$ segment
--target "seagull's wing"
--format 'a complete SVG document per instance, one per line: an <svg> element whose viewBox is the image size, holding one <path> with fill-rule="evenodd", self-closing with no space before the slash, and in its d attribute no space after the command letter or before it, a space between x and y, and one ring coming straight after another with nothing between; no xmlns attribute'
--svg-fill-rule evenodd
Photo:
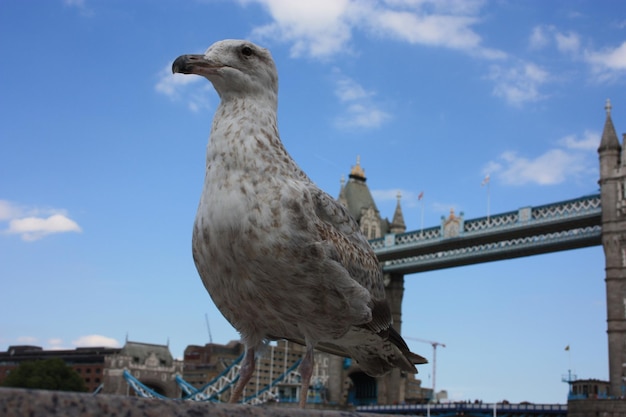
<svg viewBox="0 0 626 417"><path fill-rule="evenodd" d="M390 354L388 361L408 372L417 372L413 364L422 364L427 362L425 358L411 352L399 333L392 326L392 314L385 296L382 270L374 252L355 221L344 206L323 191L319 190L312 195L318 220L318 228L325 245L331 248L329 252L349 273L351 277L370 292L372 299L370 306L372 313L372 320L364 325L356 326L378 335L383 340L383 345L367 346L366 337L360 353L353 348L346 348L330 343L318 343L317 348L326 352L346 356L358 356L359 363L373 375L382 374L389 370L387 360L381 360L379 355L384 356L384 352L393 352L390 346L395 346L401 355Z"/></svg>
<svg viewBox="0 0 626 417"><path fill-rule="evenodd" d="M346 269L352 278L365 288L369 290L374 298L384 298L384 288L381 268L373 250L361 232L357 223L345 207L323 191L319 190L312 195L318 220L318 231L326 244L331 246L337 259Z"/></svg>
<svg viewBox="0 0 626 417"><path fill-rule="evenodd" d="M382 270L374 252L365 237L361 233L358 225L345 207L323 191L317 189L312 195L316 214L319 220L316 225L323 244L332 258L343 266L353 280L369 291L372 297L370 307L372 311L372 321L364 326L375 333L387 332L392 322L392 317L389 305L385 298Z"/></svg>

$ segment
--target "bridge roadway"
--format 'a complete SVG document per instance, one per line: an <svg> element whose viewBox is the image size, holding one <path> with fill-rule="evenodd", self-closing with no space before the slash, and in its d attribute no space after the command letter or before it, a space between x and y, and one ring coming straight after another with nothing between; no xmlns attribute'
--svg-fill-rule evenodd
<svg viewBox="0 0 626 417"><path fill-rule="evenodd" d="M490 417L494 416L503 417L567 417L567 405L563 404L490 404L482 403L478 404L472 403L443 403L441 404L390 405L382 405L358 406L356 411L368 413L395 414L418 416L433 416L444 417L461 416Z"/></svg>
<svg viewBox="0 0 626 417"><path fill-rule="evenodd" d="M525 207L518 210L465 221L462 216L443 218L441 226L398 234L389 234L382 238L371 240L370 243L383 266L383 270L389 273L408 274L446 268L533 255L592 246L601 245L601 221L602 211L599 193L575 199L534 207Z"/></svg>

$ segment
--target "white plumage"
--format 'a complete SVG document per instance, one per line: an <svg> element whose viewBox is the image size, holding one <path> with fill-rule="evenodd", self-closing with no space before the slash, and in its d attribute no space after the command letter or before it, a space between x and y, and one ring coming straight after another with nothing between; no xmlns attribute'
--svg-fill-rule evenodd
<svg viewBox="0 0 626 417"><path fill-rule="evenodd" d="M326 193L319 189L295 163L282 145L277 128L277 106L278 76L270 52L245 40L224 40L214 44L202 55L181 55L173 63L172 72L203 75L212 83L221 99L213 120L207 154L206 176L193 231L193 257L204 284L216 305L232 325L240 332L246 351L238 383L230 399L237 402L254 369L255 353L270 339L287 339L304 344L307 349L300 368L302 383L300 406L304 405L312 371L314 348L354 358L364 372L377 377L396 367L416 374L415 364L426 363L425 359L410 352L406 344L391 326L391 314L385 295L381 268L369 244L345 208Z"/></svg>

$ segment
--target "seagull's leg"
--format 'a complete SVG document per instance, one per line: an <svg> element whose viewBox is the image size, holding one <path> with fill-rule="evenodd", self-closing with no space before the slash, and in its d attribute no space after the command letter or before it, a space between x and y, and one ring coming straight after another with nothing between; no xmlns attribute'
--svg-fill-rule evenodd
<svg viewBox="0 0 626 417"><path fill-rule="evenodd" d="M239 374L239 378L229 400L230 403L237 403L240 399L244 389L246 385L252 377L254 371L255 365L255 352L254 348L249 348L246 353L242 361L243 362L240 369Z"/></svg>
<svg viewBox="0 0 626 417"><path fill-rule="evenodd" d="M304 409L307 401L308 391L312 374L314 362L313 351L313 346L308 344L307 345L307 349L302 361L299 367L299 372L301 376L301 388L299 402L299 407Z"/></svg>

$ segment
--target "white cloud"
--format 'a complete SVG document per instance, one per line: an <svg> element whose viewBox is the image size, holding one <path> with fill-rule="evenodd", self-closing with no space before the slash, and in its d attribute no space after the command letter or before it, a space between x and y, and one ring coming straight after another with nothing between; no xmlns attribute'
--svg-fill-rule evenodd
<svg viewBox="0 0 626 417"><path fill-rule="evenodd" d="M580 164L582 162L580 157L574 154L568 153L561 149L553 149L533 159L523 157L514 152L505 152L500 157L505 168L498 176L507 184L512 185L523 185L529 183L534 183L540 185L553 185L562 183L569 174L575 174L580 173L581 169Z"/></svg>
<svg viewBox="0 0 626 417"><path fill-rule="evenodd" d="M292 43L291 55L295 57L304 55L316 58L330 56L343 50L351 36L349 23L347 18L350 2L346 0L293 1L289 0L254 0L254 2L261 3L268 11L274 21L271 23L254 29L253 36L263 39L272 39ZM245 4L253 1L241 1Z"/></svg>
<svg viewBox="0 0 626 417"><path fill-rule="evenodd" d="M606 48L600 51L587 51L585 54L585 60L592 65L592 68L598 77L598 81L611 81L626 72L626 40L622 44L614 48Z"/></svg>
<svg viewBox="0 0 626 417"><path fill-rule="evenodd" d="M20 344L31 345L35 345L37 342L38 344L38 339L36 337L28 336L21 336L17 338L17 342Z"/></svg>
<svg viewBox="0 0 626 417"><path fill-rule="evenodd" d="M56 233L71 232L81 232L82 230L77 223L63 215L59 214L55 214L46 218L34 217L28 217L10 220L8 229L6 232L10 234L20 234L23 240L30 241L38 240L47 235Z"/></svg>
<svg viewBox="0 0 626 417"><path fill-rule="evenodd" d="M23 210L23 209L15 204L5 200L0 200L0 221L4 221L12 219L20 216Z"/></svg>
<svg viewBox="0 0 626 417"><path fill-rule="evenodd" d="M485 0L385 0L384 2L395 7L403 7L414 8L419 7L428 8L440 13L457 14L476 14L485 5Z"/></svg>
<svg viewBox="0 0 626 417"><path fill-rule="evenodd" d="M418 1L404 0L394 0L371 2L352 0L323 0L312 2L284 0L240 0L241 4L258 3L265 7L273 20L270 24L253 29L252 37L291 43L291 55L324 58L349 51L353 32L359 30L384 38L394 38L408 43L443 47L461 50L490 59L503 58L504 52L482 47L482 38L471 28L480 21L476 16L484 2L443 1L425 0Z"/></svg>
<svg viewBox="0 0 626 417"><path fill-rule="evenodd" d="M553 45L562 53L578 54L581 44L580 36L576 33L571 31L567 33L559 32L555 26L549 25L541 25L533 27L529 39L529 47L532 49L543 49L549 46Z"/></svg>
<svg viewBox="0 0 626 417"><path fill-rule="evenodd" d="M176 73L175 75L171 71L171 65L169 65L159 73L159 79L155 87L156 91L172 98L179 98L182 90L188 85L201 81L202 77Z"/></svg>
<svg viewBox="0 0 626 417"><path fill-rule="evenodd" d="M384 10L379 13L374 14L371 22L377 31L382 31L410 43L457 48L475 48L480 44L481 38L469 28L476 22L475 18L460 16L432 15L420 16L410 12L403 11Z"/></svg>
<svg viewBox="0 0 626 417"><path fill-rule="evenodd" d="M545 26L541 25L540 26L536 26L532 29L531 34L529 38L529 47L532 49L542 49L549 45L550 41L550 37L548 32L549 28Z"/></svg>
<svg viewBox="0 0 626 417"><path fill-rule="evenodd" d="M505 184L518 186L530 184L543 185L556 185L571 179L576 179L588 174L593 170L592 163L596 160L590 157L592 150L594 155L600 140L599 134L591 131L585 131L581 136L569 135L557 141L558 147L548 150L542 154L533 158L522 156L514 151L503 152L496 160L487 162L482 173L490 173L492 179L496 178Z"/></svg>
<svg viewBox="0 0 626 417"><path fill-rule="evenodd" d="M178 74L172 74L170 63L157 74L157 82L154 89L159 93L165 95L173 101L182 101L186 102L188 108L194 112L197 112L204 109L210 109L210 97L212 86L207 80L200 76L194 75Z"/></svg>
<svg viewBox="0 0 626 417"><path fill-rule="evenodd" d="M90 335L82 336L72 341L72 344L77 347L119 347L122 345L116 339L100 335L94 335Z"/></svg>
<svg viewBox="0 0 626 417"><path fill-rule="evenodd" d="M374 105L370 103L357 103L349 105L344 114L336 118L336 125L341 128L378 128L392 117L389 114L379 109Z"/></svg>
<svg viewBox="0 0 626 417"><path fill-rule="evenodd" d="M336 81L336 86L335 93L338 98L342 101L351 101L365 99L373 95L373 93L365 90L362 86L353 80L346 77L342 77Z"/></svg>
<svg viewBox="0 0 626 417"><path fill-rule="evenodd" d="M339 71L335 69L335 74L337 75L335 93L341 102L346 103L346 108L344 112L336 118L335 122L337 127L344 128L375 128L379 127L392 118L391 115L380 108L373 100L375 92L367 90L351 78L341 75Z"/></svg>
<svg viewBox="0 0 626 417"><path fill-rule="evenodd" d="M555 35L555 39L557 48L560 52L567 53L578 54L580 47L580 37L576 33L570 32L566 34L561 33L557 32Z"/></svg>
<svg viewBox="0 0 626 417"><path fill-rule="evenodd" d="M17 343L22 344L40 346L44 347L45 349L58 350L71 349L77 347L121 347L120 342L113 338L95 334L91 335L81 336L71 342L71 346L65 343L63 339L58 337L49 338L42 346L39 342L38 338L31 336L21 336L16 339Z"/></svg>
<svg viewBox="0 0 626 417"><path fill-rule="evenodd" d="M80 11L80 14L86 17L92 17L94 14L93 10L87 7L85 0L64 0L63 2L66 7L70 7L75 8Z"/></svg>
<svg viewBox="0 0 626 417"><path fill-rule="evenodd" d="M549 25L541 25L533 28L529 38L529 47L532 49L542 49L548 46L553 45L561 53L566 54L576 60L581 60L588 63L591 67L597 81L613 81L626 73L626 41L615 47L610 47L599 50L595 50L591 48L583 48L581 36L577 33L572 31L564 32L558 31L556 27Z"/></svg>
<svg viewBox="0 0 626 417"><path fill-rule="evenodd" d="M536 102L546 97L539 90L540 86L549 80L549 73L535 64L528 62L522 62L514 66L508 68L501 65L496 65L492 66L488 78L495 83L493 94L504 99L510 104L515 106L519 106L528 102Z"/></svg>
<svg viewBox="0 0 626 417"><path fill-rule="evenodd" d="M596 151L600 143L601 135L597 132L586 130L583 134L581 138L579 138L575 135L569 135L561 139L558 143L563 146L569 149L580 150L587 150Z"/></svg>
<svg viewBox="0 0 626 417"><path fill-rule="evenodd" d="M64 210L45 208L27 208L5 200L0 200L0 222L8 222L8 228L0 232L3 234L19 234L24 241L34 241L51 234L71 232L82 232L81 227L73 220L69 218Z"/></svg>
<svg viewBox="0 0 626 417"><path fill-rule="evenodd" d="M85 0L64 0L64 4L67 6L72 7L76 7L81 8L85 7Z"/></svg>
<svg viewBox="0 0 626 417"><path fill-rule="evenodd" d="M60 338L52 338L47 341L47 349L54 350L61 350L68 349L68 347L64 345L63 340Z"/></svg>

